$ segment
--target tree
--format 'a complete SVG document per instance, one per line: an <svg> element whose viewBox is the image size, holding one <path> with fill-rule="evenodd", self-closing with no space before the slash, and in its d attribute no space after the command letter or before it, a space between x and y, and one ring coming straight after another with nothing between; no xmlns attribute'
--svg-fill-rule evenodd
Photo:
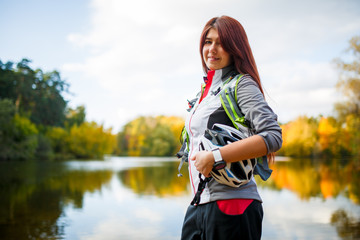
<svg viewBox="0 0 360 240"><path fill-rule="evenodd" d="M15 81L15 75L13 71L13 64L12 62L8 62L4 65L0 60L0 98L3 99L14 99L15 93L15 89L14 85Z"/></svg>
<svg viewBox="0 0 360 240"><path fill-rule="evenodd" d="M91 123L85 122L85 106L79 106L74 109L67 108L67 101L63 98L62 93L67 91L68 85L65 81L61 79L59 72L55 71L45 73L40 69L34 70L29 67L30 60L26 59L22 59L16 66L11 62L4 63L0 61L0 160L24 159L24 160L36 157L38 159L67 159L71 157L86 158L102 158L104 154L109 154L114 152L116 138L111 133L111 129L105 129L95 123Z"/></svg>
<svg viewBox="0 0 360 240"><path fill-rule="evenodd" d="M85 111L85 107L82 105L75 108L76 109L68 108L66 110L66 117L65 124L66 126L71 128L74 125L80 126L83 122L84 124L86 114Z"/></svg>
<svg viewBox="0 0 360 240"><path fill-rule="evenodd" d="M58 127L52 127L48 129L47 128L46 136L51 146L51 147L53 154L53 158L58 159L67 159L73 157L69 153L69 145L68 147L69 142L68 137L69 139L69 134L64 128Z"/></svg>
<svg viewBox="0 0 360 240"><path fill-rule="evenodd" d="M69 150L70 153L77 158L102 158L106 154L111 154L114 149L116 144L116 140L115 136L111 134L111 129L104 129L102 125L99 125L94 122L85 122L79 126L75 125L70 129L70 134L68 138L67 138Z"/></svg>
<svg viewBox="0 0 360 240"><path fill-rule="evenodd" d="M35 71L36 76L35 80L35 84L32 85L33 91L33 100L34 106L29 106L31 113L31 119L34 123L43 125L48 126L63 126L65 118L65 110L67 103L61 95L67 87L67 83L61 79L59 72L55 71L48 73L43 73L40 69Z"/></svg>
<svg viewBox="0 0 360 240"><path fill-rule="evenodd" d="M313 118L309 118L305 116L302 116L287 124L281 126L283 130L283 146L279 153L280 155L291 156L311 156L317 153L318 149L317 142L318 136L317 132L318 124L317 120Z"/></svg>
<svg viewBox="0 0 360 240"><path fill-rule="evenodd" d="M322 155L335 156L349 155L350 150L349 145L349 134L346 130L341 128L341 123L340 125L336 118L332 117L321 117L318 127L318 133L319 137L318 142L320 147L320 151Z"/></svg>
<svg viewBox="0 0 360 240"><path fill-rule="evenodd" d="M345 130L350 134L350 143L351 151L353 155L360 155L360 36L354 36L350 41L350 46L347 51L350 52L349 60L345 62L345 61L340 59L336 59L337 66L340 70L340 78L336 86L339 91L343 94L343 101L337 102L335 105L335 111L337 115L338 120L345 126Z"/></svg>
<svg viewBox="0 0 360 240"><path fill-rule="evenodd" d="M179 136L184 122L182 118L176 117L169 117L163 116L153 117L147 116L149 117L140 117L133 120L124 126L123 130L118 135L118 147L119 153L117 154L132 156L173 156L180 149Z"/></svg>
<svg viewBox="0 0 360 240"><path fill-rule="evenodd" d="M37 135L38 131L35 125L28 118L15 114L15 107L11 100L7 99L2 99L4 100L0 100L0 160L6 160L15 159L24 160L34 158L37 145Z"/></svg>
<svg viewBox="0 0 360 240"><path fill-rule="evenodd" d="M29 117L33 123L48 126L63 126L65 118L65 110L67 103L61 95L64 91L67 91L68 85L65 81L60 78L60 73L56 71L45 73L40 69L34 70L29 67L30 60L26 59L22 59L16 66L16 68L13 68L14 63L10 62L3 64L0 60L0 98L7 98L11 100L15 103L15 112L21 115Z"/></svg>

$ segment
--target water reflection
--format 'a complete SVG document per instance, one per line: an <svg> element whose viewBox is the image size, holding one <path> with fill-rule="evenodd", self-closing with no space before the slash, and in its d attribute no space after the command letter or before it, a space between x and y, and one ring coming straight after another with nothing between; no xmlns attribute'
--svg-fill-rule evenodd
<svg viewBox="0 0 360 240"><path fill-rule="evenodd" d="M189 190L188 179L188 174L186 170L187 169L183 169L184 175L182 178L178 178L176 172L177 172L178 162L164 162L161 166L155 167L139 167L121 171L117 174L122 183L136 193L140 195L155 195L161 197L167 196L169 195L178 196L186 194Z"/></svg>
<svg viewBox="0 0 360 240"><path fill-rule="evenodd" d="M177 178L178 162L171 158L123 158L113 157L103 161L39 162L0 162L0 239L178 239L184 212L191 199L189 192L188 177L185 166L183 170L184 178ZM355 160L340 161L336 160L316 161L309 159L294 159L290 161L279 161L271 167L274 171L272 178L265 182L257 179L259 190L264 200L265 217L264 222L264 239L358 239L360 226L360 208L359 204L360 194L360 171L359 162Z"/></svg>
<svg viewBox="0 0 360 240"><path fill-rule="evenodd" d="M356 219L348 214L345 210L341 209L333 213L331 219L331 224L335 226L338 233L341 238L346 239L360 239L360 219Z"/></svg>
<svg viewBox="0 0 360 240"><path fill-rule="evenodd" d="M270 167L274 170L272 176L269 181L263 182L258 177L257 179L258 185L276 190L287 189L295 193L301 200L308 200L313 197L318 197L324 199L331 198L335 198L340 195L344 195L356 204L360 204L360 162L354 159L340 160L336 159L330 160L298 159L292 159L289 161L279 161Z"/></svg>
<svg viewBox="0 0 360 240"><path fill-rule="evenodd" d="M279 217L283 221L288 221L287 227L291 226L291 222L297 222L297 227L295 224L290 229L298 228L299 225L304 227L302 234L298 234L288 233L288 238L297 238L307 232L310 239L326 239L326 235L319 235L319 231L323 230L329 232L330 230L329 225L334 226L338 236L343 239L360 239L359 231L360 221L360 209L359 205L360 193L360 162L355 159L348 159L342 160L334 159L330 160L298 159L284 159L271 166L274 171L272 176L269 181L264 182L257 178L257 182L260 188L279 192L278 196L282 198L287 198L281 193L294 193L302 202L298 202L294 199L290 200L290 203L285 203L278 199L274 201L280 201L282 208L275 211L269 205L268 212L276 216L285 209L285 213ZM339 239L334 236L328 233L328 239ZM270 196L264 200L272 202ZM350 200L351 203L346 203L343 199ZM276 239L278 236L270 239ZM275 192L270 195L274 196ZM305 206L303 202L307 202ZM269 222L266 224L273 224Z"/></svg>
<svg viewBox="0 0 360 240"><path fill-rule="evenodd" d="M58 220L62 214L64 206L70 204L77 208L82 208L83 198L85 193L100 190L102 186L109 182L111 178L112 172L108 170L94 171L67 171L66 165L57 163L23 162L16 162L12 163L2 163L0 174L0 231L2 239L49 239L64 236L65 224L58 224Z"/></svg>

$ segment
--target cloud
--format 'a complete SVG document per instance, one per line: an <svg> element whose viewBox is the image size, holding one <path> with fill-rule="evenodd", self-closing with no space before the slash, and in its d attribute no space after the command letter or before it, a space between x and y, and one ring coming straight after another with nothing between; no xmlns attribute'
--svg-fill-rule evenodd
<svg viewBox="0 0 360 240"><path fill-rule="evenodd" d="M182 90L164 81L174 81L177 77L171 74L179 73L183 74L194 72L191 68L189 63L194 63L195 48L198 36L197 29L193 26L186 25L170 16L176 12L174 6L161 2L135 1L123 3L116 1L93 1L94 14L92 19L93 27L88 33L75 33L68 36L68 40L76 46L90 49L91 55L82 62L68 63L63 66L64 71L78 71L83 72L85 78L95 78L101 88L93 91L105 91L117 102L115 111L118 115L116 122L122 123L129 118L128 113L133 113L133 117L146 114L167 114L169 109L174 109L170 104L173 100L168 101L167 98L173 98L170 92ZM180 113L183 109L179 108L175 111ZM189 45L189 41L194 43Z"/></svg>
<svg viewBox="0 0 360 240"><path fill-rule="evenodd" d="M338 100L335 87L338 77L337 73L330 62L317 62L313 63L306 61L291 61L289 62L276 62L271 64L267 64L262 70L264 74L263 80L266 90L269 94L268 102L272 106L282 122L286 122L292 120L300 115L314 116L315 117L321 114L327 115L331 113L334 102Z"/></svg>
<svg viewBox="0 0 360 240"><path fill-rule="evenodd" d="M151 114L182 115L186 106L186 98L192 98L199 88L202 76L202 72L198 47L198 40L203 26L209 18L225 14L237 18L245 27L265 86L274 102L275 108L279 113L280 120L287 121L303 113L316 114L329 112L333 103L334 86L337 79L336 75L330 64L332 59L337 56L346 45L346 41L360 29L360 18L354 9L360 5L351 1L341 5L338 1L308 1L295 3L279 0L274 3L266 1L250 2L227 0L218 5L213 1L195 1L186 0L175 3L163 0L148 1L142 0L132 1L92 0L91 28L83 32L69 34L68 41L73 45L87 50L90 54L80 62L69 62L62 66L67 75L77 72L83 76L96 82L92 89L87 88L86 91L94 91L93 95L103 92L105 104L87 107L88 116L106 121L116 127L137 116ZM112 113L103 113L104 106L112 108Z"/></svg>

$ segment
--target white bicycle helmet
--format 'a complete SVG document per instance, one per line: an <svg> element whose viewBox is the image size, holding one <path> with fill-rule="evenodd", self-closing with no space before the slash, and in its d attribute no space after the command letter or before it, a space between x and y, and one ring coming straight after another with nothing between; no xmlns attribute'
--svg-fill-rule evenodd
<svg viewBox="0 0 360 240"><path fill-rule="evenodd" d="M233 187L239 187L249 182L252 178L254 169L258 161L254 158L231 163L224 163L222 167L214 167L210 173L213 178L218 182L225 185ZM210 151L233 142L249 137L249 132L241 132L234 128L226 125L220 124L214 124L213 129L207 129L204 134L201 138L199 146L200 150L205 150Z"/></svg>

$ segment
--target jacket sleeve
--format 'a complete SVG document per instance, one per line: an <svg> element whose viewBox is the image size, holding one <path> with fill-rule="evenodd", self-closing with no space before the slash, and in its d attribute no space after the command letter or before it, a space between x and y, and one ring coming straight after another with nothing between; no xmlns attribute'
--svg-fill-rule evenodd
<svg viewBox="0 0 360 240"><path fill-rule="evenodd" d="M246 119L251 123L251 127L255 130L255 134L262 136L265 141L267 148L268 153L275 152L281 148L282 144L282 131L277 121L277 116L270 107L265 100L263 95L258 87L257 83L248 75L246 75L240 79L237 88L237 102Z"/></svg>

